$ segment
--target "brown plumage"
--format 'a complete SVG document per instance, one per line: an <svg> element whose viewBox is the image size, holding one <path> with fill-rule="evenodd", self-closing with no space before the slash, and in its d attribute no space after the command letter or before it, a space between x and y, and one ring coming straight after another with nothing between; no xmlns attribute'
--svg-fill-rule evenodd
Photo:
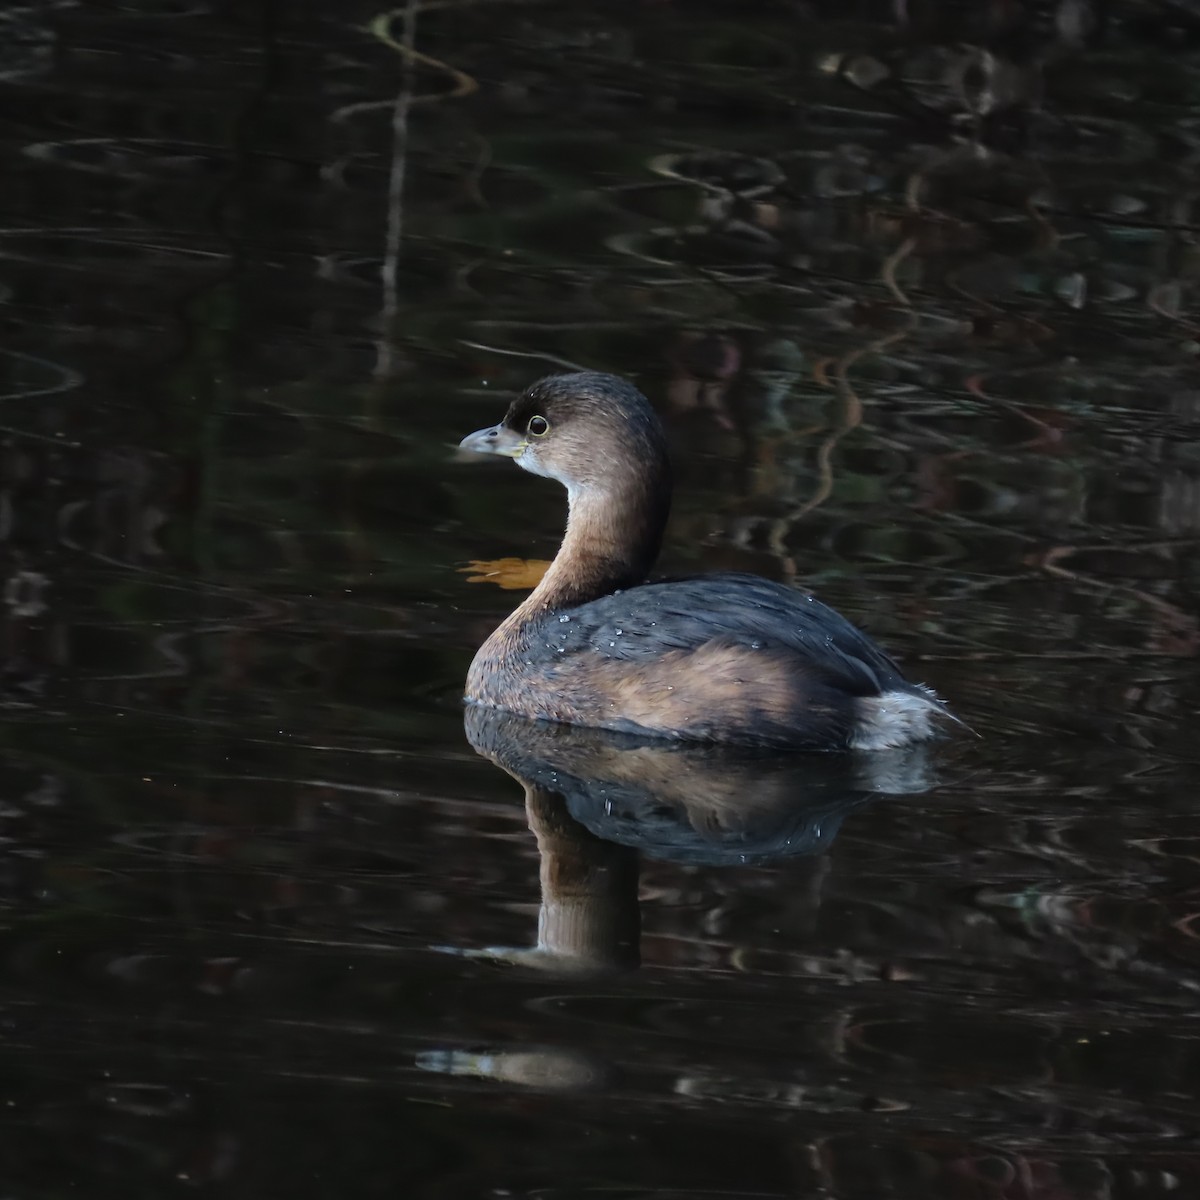
<svg viewBox="0 0 1200 1200"><path fill-rule="evenodd" d="M656 558L669 511L671 480L665 441L658 419L640 391L614 376L587 372L544 379L512 404L502 423L464 438L463 448L513 457L525 470L558 480L568 491L569 517L563 545L540 585L481 646L467 676L466 700L537 718L663 737L754 745L833 749L880 749L921 740L931 735L931 718L945 709L931 692L904 679L897 666L854 626L809 594L753 576L721 574L654 584L642 582Z"/></svg>

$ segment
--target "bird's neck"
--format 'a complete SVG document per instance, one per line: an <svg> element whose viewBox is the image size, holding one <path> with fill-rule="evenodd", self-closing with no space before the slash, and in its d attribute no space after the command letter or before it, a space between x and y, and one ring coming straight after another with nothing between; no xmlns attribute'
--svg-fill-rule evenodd
<svg viewBox="0 0 1200 1200"><path fill-rule="evenodd" d="M573 607L643 581L657 558L669 510L669 480L655 478L626 480L614 486L599 487L579 486L569 489L569 512L566 532L557 555L539 585L510 618L522 623L548 611Z"/></svg>

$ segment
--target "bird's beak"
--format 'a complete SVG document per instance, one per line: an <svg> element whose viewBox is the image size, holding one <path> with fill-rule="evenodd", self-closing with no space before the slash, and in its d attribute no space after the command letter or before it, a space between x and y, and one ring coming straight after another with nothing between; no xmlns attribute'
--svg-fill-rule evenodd
<svg viewBox="0 0 1200 1200"><path fill-rule="evenodd" d="M497 424L470 434L461 441L459 449L473 452L499 455L519 459L529 443L517 433L501 424Z"/></svg>

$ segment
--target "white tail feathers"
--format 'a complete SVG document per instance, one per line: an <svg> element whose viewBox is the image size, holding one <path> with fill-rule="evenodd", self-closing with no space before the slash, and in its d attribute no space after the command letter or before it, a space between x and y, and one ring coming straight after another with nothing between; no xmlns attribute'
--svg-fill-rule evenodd
<svg viewBox="0 0 1200 1200"><path fill-rule="evenodd" d="M851 749L882 750L906 746L929 739L934 735L933 719L941 717L963 724L958 718L953 716L931 690L921 686L918 691L889 691L873 697L860 698L857 702L857 721L849 743Z"/></svg>

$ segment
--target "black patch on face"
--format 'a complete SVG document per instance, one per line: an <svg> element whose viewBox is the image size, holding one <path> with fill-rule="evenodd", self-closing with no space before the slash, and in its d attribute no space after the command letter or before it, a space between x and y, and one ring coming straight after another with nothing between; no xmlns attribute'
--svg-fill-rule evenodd
<svg viewBox="0 0 1200 1200"><path fill-rule="evenodd" d="M534 416L539 415L545 417L553 423L552 418L546 413L544 405L540 406L528 392L511 404L504 418L504 425L517 432L524 434L527 430L530 419Z"/></svg>
<svg viewBox="0 0 1200 1200"><path fill-rule="evenodd" d="M662 436L660 422L648 401L631 383L612 375L596 372L579 372L547 377L533 384L525 394L512 403L504 420L505 425L518 432L525 432L532 417L540 415L546 418L552 429L563 421L583 417L615 419L621 425L652 440L660 440Z"/></svg>

